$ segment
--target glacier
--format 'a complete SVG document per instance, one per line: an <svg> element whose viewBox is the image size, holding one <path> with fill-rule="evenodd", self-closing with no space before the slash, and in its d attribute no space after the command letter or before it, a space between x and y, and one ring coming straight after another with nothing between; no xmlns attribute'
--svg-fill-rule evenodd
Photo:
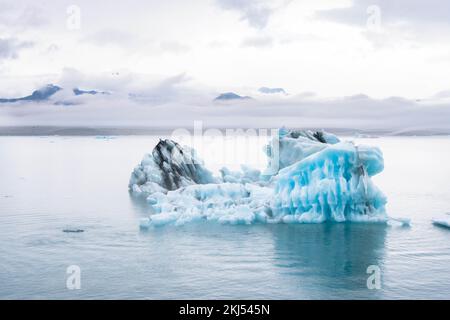
<svg viewBox="0 0 450 320"><path fill-rule="evenodd" d="M232 171L227 168L222 168L217 176L208 170L193 148L181 145L171 140L161 140L150 154L145 155L142 161L132 172L129 184L130 195L145 198L150 213L148 217L141 220L141 228L147 228L168 225L181 225L188 222L203 221L211 221L230 224L283 223L364 222L388 222L385 206L388 201L381 190L375 186L371 178L384 170L383 154L379 148L362 145L356 145L350 141L342 141L336 136L325 131L293 130L281 128L264 149L269 159L268 169L262 172L242 164L240 171Z"/></svg>

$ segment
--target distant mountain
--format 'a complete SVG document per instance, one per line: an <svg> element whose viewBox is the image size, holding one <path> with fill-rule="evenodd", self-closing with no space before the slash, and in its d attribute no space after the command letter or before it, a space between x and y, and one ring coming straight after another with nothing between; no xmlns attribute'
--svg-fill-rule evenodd
<svg viewBox="0 0 450 320"><path fill-rule="evenodd" d="M287 92L282 88L276 88L262 87L257 90L261 93L268 94L274 94L281 93L285 95L287 95Z"/></svg>
<svg viewBox="0 0 450 320"><path fill-rule="evenodd" d="M219 95L219 96L214 99L216 101L222 101L239 100L245 100L252 99L251 97L247 96L241 96L237 94L232 92L227 92L229 93L224 93Z"/></svg>
<svg viewBox="0 0 450 320"><path fill-rule="evenodd" d="M73 91L74 94L78 96L79 95L90 94L88 95L105 94L109 94L109 92L100 91L92 90L82 90L78 88L74 88Z"/></svg>
<svg viewBox="0 0 450 320"><path fill-rule="evenodd" d="M0 98L0 103L11 103L21 101L41 101L46 100L51 97L51 96L57 92L63 88L61 88L53 84L49 84L44 87L34 91L31 95L19 98Z"/></svg>

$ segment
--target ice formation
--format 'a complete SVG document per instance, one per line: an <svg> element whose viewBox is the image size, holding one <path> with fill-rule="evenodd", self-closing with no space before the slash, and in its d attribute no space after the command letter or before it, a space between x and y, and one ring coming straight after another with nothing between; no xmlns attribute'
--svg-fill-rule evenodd
<svg viewBox="0 0 450 320"><path fill-rule="evenodd" d="M170 140L160 140L154 149L151 154L145 155L140 165L135 168L132 174L129 185L131 191L136 194L150 195L156 192L160 192L167 193L168 190L175 190L185 186L196 184L213 183L217 182L210 172L203 166L203 162L196 156L195 150L186 147L182 148L178 143Z"/></svg>
<svg viewBox="0 0 450 320"><path fill-rule="evenodd" d="M374 185L370 178L383 170L383 158L380 150L376 148L364 147L357 147L350 143L343 142L325 148L321 151L309 156L294 164L281 170L278 175L275 190L274 209L277 215L282 216L284 221L322 222L327 220L341 222L348 220L371 219L377 220L384 215L386 199L379 189Z"/></svg>
<svg viewBox="0 0 450 320"><path fill-rule="evenodd" d="M437 226L448 228L450 228L450 213L447 213L438 217L435 217L432 219L432 223Z"/></svg>
<svg viewBox="0 0 450 320"><path fill-rule="evenodd" d="M215 177L205 167L192 148L183 147L170 140L160 141L151 154L145 156L140 165L135 168L130 179L129 188L132 195L144 196L151 210L151 215L141 221L142 228L171 224L179 225L187 222L204 220L235 224L249 224L257 222L272 223L307 223L357 221L387 221L385 210L386 198L372 182L371 177L381 172L384 166L382 153L377 147L357 146L350 142L342 142L334 135L321 131L307 131L280 129L278 136L273 138L265 150L269 158L269 166L273 168L264 173L243 165L241 172L233 172L226 168L220 169L220 177ZM277 171L273 169L277 160Z"/></svg>

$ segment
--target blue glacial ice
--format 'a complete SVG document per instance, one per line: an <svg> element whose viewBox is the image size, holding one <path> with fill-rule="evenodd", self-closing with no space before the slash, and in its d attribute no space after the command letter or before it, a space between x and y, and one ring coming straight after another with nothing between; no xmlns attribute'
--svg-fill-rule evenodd
<svg viewBox="0 0 450 320"><path fill-rule="evenodd" d="M371 177L383 171L384 165L382 153L378 148L360 145L358 146L351 142L342 142L334 135L322 131L318 132L280 129L278 136L273 138L265 149L271 169L263 173L244 165L240 171L232 171L226 168L220 169L220 176L215 176L209 171L191 148L183 147L170 140L161 140L151 154L145 155L140 165L135 168L131 176L129 187L130 193L134 196L144 196L152 214L141 220L141 227L146 228L170 224L177 225L195 221L213 221L232 224L273 223L303 223L340 222L350 221L357 222L387 222L387 216L385 211L386 197L372 182ZM279 166L274 167L275 160Z"/></svg>
<svg viewBox="0 0 450 320"><path fill-rule="evenodd" d="M380 149L362 146L358 147L348 142L340 142L312 155L281 170L276 177L274 202L272 207L276 216L280 216L286 222L294 221L301 222L318 222L331 221L342 222L348 220L352 221L384 218L386 199L382 193L369 178L383 170L383 159Z"/></svg>

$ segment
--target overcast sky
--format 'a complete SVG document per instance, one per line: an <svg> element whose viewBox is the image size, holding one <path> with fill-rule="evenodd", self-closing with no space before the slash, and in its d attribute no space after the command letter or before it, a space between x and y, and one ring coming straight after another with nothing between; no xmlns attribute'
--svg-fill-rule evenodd
<svg viewBox="0 0 450 320"><path fill-rule="evenodd" d="M362 93L378 98L400 96L414 99L428 97L450 88L448 73L450 69L450 2L445 0L331 0L304 1L300 0L185 0L63 1L0 0L0 93L9 95L26 94L36 87L52 80L57 82L65 71L77 72L89 77L103 77L103 81L138 74L164 78L183 75L187 81L219 91L225 91L238 88L282 87L291 93L313 92L324 97L345 96Z"/></svg>
<svg viewBox="0 0 450 320"><path fill-rule="evenodd" d="M0 107L0 126L41 125L93 125L191 126L195 120L205 121L204 126L257 126L272 127L283 126L367 129L377 130L450 132L450 0L313 0L192 0L62 1L0 0L0 98L22 97L50 82L64 88L45 102L35 103L28 102L2 103ZM216 95L229 91L252 96L255 100L221 104L211 102ZM74 87L107 91L112 95L91 95L73 96ZM261 94L257 88L283 88L288 94Z"/></svg>

